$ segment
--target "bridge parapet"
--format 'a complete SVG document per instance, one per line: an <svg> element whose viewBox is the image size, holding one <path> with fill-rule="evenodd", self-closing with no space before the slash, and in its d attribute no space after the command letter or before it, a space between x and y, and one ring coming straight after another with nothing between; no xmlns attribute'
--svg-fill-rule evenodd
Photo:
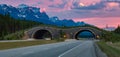
<svg viewBox="0 0 120 57"><path fill-rule="evenodd" d="M82 31L86 30L92 32L96 37L101 35L101 31L98 30L94 28L88 27L79 27L66 29L55 28L53 27L39 26L40 27L35 27L31 29L29 29L26 33L26 34L28 37L29 38L34 38L35 33L40 30L46 30L50 32L52 36L52 39L57 38L61 38L61 31L63 34L63 31L66 36L66 38L74 39L76 36L76 34Z"/></svg>

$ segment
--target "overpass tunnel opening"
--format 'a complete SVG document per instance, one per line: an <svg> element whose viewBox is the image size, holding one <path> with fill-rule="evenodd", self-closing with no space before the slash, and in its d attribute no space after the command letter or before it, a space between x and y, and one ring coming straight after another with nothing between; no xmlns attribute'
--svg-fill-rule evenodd
<svg viewBox="0 0 120 57"><path fill-rule="evenodd" d="M52 38L52 34L47 30L39 30L36 32L35 33L33 37L33 38L38 39L47 39L51 40Z"/></svg>
<svg viewBox="0 0 120 57"><path fill-rule="evenodd" d="M79 39L77 40L82 39L94 39L96 37L94 33L88 30L81 30L83 31L79 31L75 36L75 39Z"/></svg>

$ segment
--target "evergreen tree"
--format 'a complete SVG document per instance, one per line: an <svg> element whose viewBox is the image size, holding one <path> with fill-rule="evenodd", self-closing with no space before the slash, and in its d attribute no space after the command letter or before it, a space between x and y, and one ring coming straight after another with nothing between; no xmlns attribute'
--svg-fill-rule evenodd
<svg viewBox="0 0 120 57"><path fill-rule="evenodd" d="M37 25L40 25L41 23L30 21L25 20L15 19L11 17L10 16L9 14L3 15L0 14L0 40L2 40L4 36L9 34L14 33L17 31L22 30L33 27Z"/></svg>
<svg viewBox="0 0 120 57"><path fill-rule="evenodd" d="M118 26L115 30L114 32L120 34L120 26L118 24Z"/></svg>

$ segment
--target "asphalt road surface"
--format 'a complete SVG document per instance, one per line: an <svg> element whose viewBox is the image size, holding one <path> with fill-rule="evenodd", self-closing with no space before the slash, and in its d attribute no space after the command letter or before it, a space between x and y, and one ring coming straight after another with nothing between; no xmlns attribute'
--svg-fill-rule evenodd
<svg viewBox="0 0 120 57"><path fill-rule="evenodd" d="M83 41L79 41L75 40L77 41L68 41L59 43L47 44L43 45L39 45L27 47L13 49L5 50L0 50L0 57L98 57L96 53L96 51L94 41L90 40Z"/></svg>

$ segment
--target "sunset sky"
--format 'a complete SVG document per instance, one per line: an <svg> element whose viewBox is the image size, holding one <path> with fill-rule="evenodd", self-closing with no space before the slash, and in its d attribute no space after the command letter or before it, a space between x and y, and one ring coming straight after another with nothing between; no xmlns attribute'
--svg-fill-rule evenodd
<svg viewBox="0 0 120 57"><path fill-rule="evenodd" d="M76 22L79 21L83 21L89 24L91 24L101 28L105 27L107 24L111 27L117 27L118 24L120 24L120 0L0 0L0 4L6 4L11 5L16 7L20 4L25 4L27 5L41 8L41 11L46 11L46 13L50 16L48 17L57 16L61 19L72 19Z"/></svg>

